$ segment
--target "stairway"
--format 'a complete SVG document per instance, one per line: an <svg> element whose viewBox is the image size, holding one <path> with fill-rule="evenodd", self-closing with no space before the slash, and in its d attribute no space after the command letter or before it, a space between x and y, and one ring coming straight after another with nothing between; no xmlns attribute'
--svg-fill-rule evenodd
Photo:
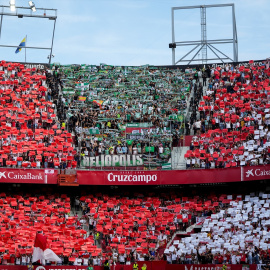
<svg viewBox="0 0 270 270"><path fill-rule="evenodd" d="M171 159L170 161L172 165L172 169L175 170L185 170L186 168L186 161L184 157L184 156L189 148L190 147L185 146L183 147L174 147L172 150ZM185 117L186 121L190 119L191 112L190 111L190 101L191 97L194 97L194 91L192 87L191 96L190 94L187 110ZM206 95L206 91L208 88L208 79L207 82L206 86L203 87L203 95ZM197 112L197 119L201 118L200 117L200 114L198 110ZM193 134L194 136L194 132L193 128L190 131L192 136ZM203 96L201 100L202 102L203 98Z"/></svg>
<svg viewBox="0 0 270 270"><path fill-rule="evenodd" d="M187 151L188 149L189 151L189 147L185 147L185 146L183 147L174 147L172 151L171 162L173 171L174 170L185 170L186 168L186 162L184 156Z"/></svg>
<svg viewBox="0 0 270 270"><path fill-rule="evenodd" d="M192 225L187 228L186 231L176 231L173 235L169 242L167 243L166 248L169 248L171 246L177 235L190 235L193 231L193 230L196 225L196 223Z"/></svg>

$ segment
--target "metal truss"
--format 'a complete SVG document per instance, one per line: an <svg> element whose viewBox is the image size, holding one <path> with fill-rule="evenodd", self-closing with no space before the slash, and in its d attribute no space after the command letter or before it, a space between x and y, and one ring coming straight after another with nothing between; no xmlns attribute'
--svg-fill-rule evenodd
<svg viewBox="0 0 270 270"><path fill-rule="evenodd" d="M51 42L51 46L49 47L36 47L26 46L22 48L48 50L50 51L49 58L49 64L51 64L52 54L54 39L55 30L57 15L57 9L37 8L35 13L33 13L31 8L27 7L16 7L16 11L14 12L10 11L10 6L5 6L1 5L0 8L1 12L0 13L1 18L0 21L0 40L1 38L2 29L3 21L3 17L6 16L13 16L17 17L21 20L23 17L38 18L42 18L52 20L54 21L52 37ZM17 48L18 46L7 44L0 44L0 47L12 47Z"/></svg>
<svg viewBox="0 0 270 270"><path fill-rule="evenodd" d="M172 12L171 18L172 20L172 43L170 43L168 47L172 49L172 66L182 62L188 62L188 65L195 61L202 61L203 64L207 63L207 61L214 61L218 60L223 63L227 60L234 62L238 62L238 43L236 23L235 13L235 9L234 4L218 4L214 5L206 5L194 6L172 7L171 13ZM200 9L201 23L201 40L193 41L183 41L179 42L175 41L175 31L174 14L176 10L186 10L188 9ZM232 7L232 17L233 35L232 39L222 39L208 40L207 35L206 12L207 8L216 8L219 7ZM222 52L213 45L224 44L228 43L233 44L233 59ZM194 46L190 51L177 61L175 59L175 51L177 46ZM209 50L218 58L208 58L207 50ZM195 53L191 59L186 60L186 57L193 52ZM202 52L202 59L195 59L200 52Z"/></svg>

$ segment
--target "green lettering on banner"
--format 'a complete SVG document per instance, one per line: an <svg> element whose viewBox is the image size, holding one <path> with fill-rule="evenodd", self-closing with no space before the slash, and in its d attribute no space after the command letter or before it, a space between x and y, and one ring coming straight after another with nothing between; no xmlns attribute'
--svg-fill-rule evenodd
<svg viewBox="0 0 270 270"><path fill-rule="evenodd" d="M162 170L171 170L172 169L171 164L172 163L165 163L163 164L162 165Z"/></svg>
<svg viewBox="0 0 270 270"><path fill-rule="evenodd" d="M146 128L151 126L151 124L147 123L140 123L134 124L136 123L129 123L131 124L127 124L126 127L129 128L142 128L142 127Z"/></svg>
<svg viewBox="0 0 270 270"><path fill-rule="evenodd" d="M154 152L155 149L154 146L150 146L152 147L145 147L145 151L146 153L150 152Z"/></svg>
<svg viewBox="0 0 270 270"><path fill-rule="evenodd" d="M139 127L139 124L127 124L126 127L133 127L136 128L134 127Z"/></svg>

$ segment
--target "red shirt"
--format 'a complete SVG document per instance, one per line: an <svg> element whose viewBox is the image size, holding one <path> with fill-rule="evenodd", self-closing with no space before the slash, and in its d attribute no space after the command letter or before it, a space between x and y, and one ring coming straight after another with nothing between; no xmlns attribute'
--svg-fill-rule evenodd
<svg viewBox="0 0 270 270"><path fill-rule="evenodd" d="M223 256L219 255L218 256L218 261L220 265L223 261Z"/></svg>
<svg viewBox="0 0 270 270"><path fill-rule="evenodd" d="M243 254L242 253L240 261L243 262L245 262L246 258L246 256L247 255Z"/></svg>

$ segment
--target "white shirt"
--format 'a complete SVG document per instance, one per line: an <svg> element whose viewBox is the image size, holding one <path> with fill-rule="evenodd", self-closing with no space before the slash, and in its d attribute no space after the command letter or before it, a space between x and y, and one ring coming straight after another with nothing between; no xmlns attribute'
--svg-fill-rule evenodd
<svg viewBox="0 0 270 270"><path fill-rule="evenodd" d="M88 266L88 261L90 260L86 259L83 259L83 264L84 266Z"/></svg>
<svg viewBox="0 0 270 270"><path fill-rule="evenodd" d="M98 261L97 258L93 258L93 265L98 265Z"/></svg>
<svg viewBox="0 0 270 270"><path fill-rule="evenodd" d="M76 258L74 265L78 265L78 266L82 265L82 259L78 258Z"/></svg>
<svg viewBox="0 0 270 270"><path fill-rule="evenodd" d="M119 261L121 262L125 262L125 258L124 255L120 254L122 255L119 255Z"/></svg>
<svg viewBox="0 0 270 270"><path fill-rule="evenodd" d="M113 254L113 259L116 260L118 256L118 255L115 251Z"/></svg>

